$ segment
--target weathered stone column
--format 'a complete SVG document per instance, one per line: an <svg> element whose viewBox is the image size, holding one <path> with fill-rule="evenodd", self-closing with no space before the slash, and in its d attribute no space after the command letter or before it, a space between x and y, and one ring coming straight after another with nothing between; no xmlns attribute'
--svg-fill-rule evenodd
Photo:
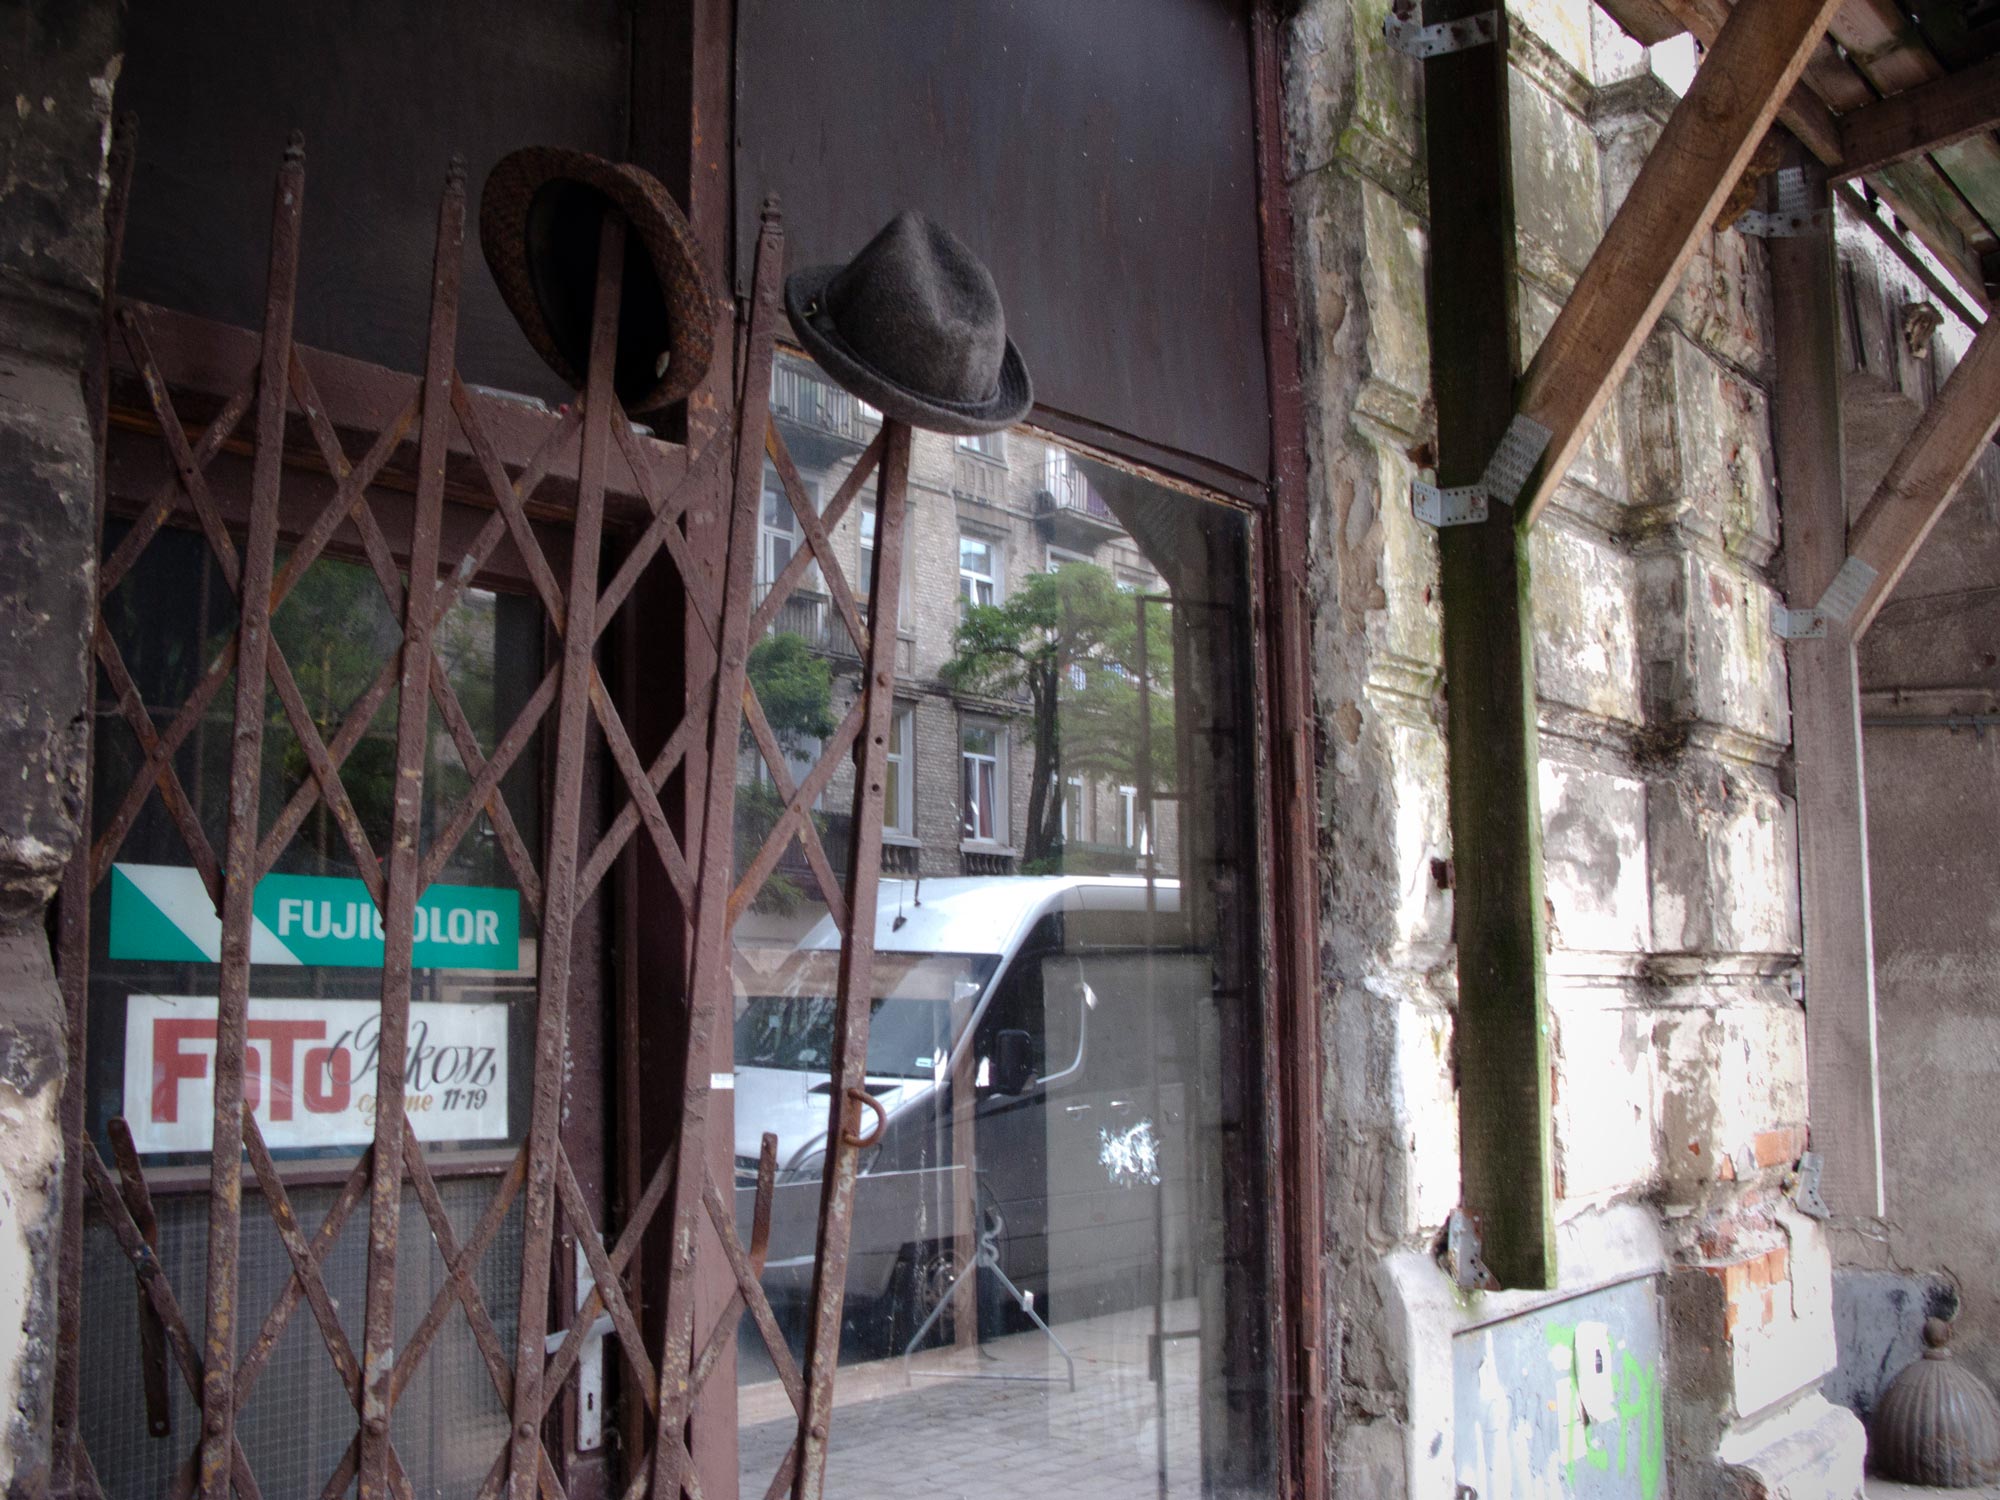
<svg viewBox="0 0 2000 1500"><path fill-rule="evenodd" d="M123 17L114 0L27 0L0 27L0 106L11 113L0 133L0 1414L0 1484L7 1496L41 1495L48 1482L62 1148L58 1109L65 1068L64 1016L46 937L48 906L80 832L95 563L95 458L83 378L100 325L107 137Z"/></svg>

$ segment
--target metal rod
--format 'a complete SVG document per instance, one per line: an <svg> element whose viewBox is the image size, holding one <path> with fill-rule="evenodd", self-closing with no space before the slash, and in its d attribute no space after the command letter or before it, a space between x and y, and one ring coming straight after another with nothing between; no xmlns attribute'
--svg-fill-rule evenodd
<svg viewBox="0 0 2000 1500"><path fill-rule="evenodd" d="M606 211L600 236L566 619L563 628L563 661L555 748L555 772L545 869L545 898L538 956L537 1031L517 1329L509 1491L512 1500L534 1500L543 1454L540 1436L554 1239L556 1157L561 1125L585 756L606 469L613 423L627 420L612 390L627 225L621 214Z"/></svg>
<svg viewBox="0 0 2000 1500"><path fill-rule="evenodd" d="M422 833L436 596L465 215L465 163L452 160L439 210L419 441L418 487L406 588L397 704L396 771L384 921L384 942L363 1352L359 1492L361 1500L382 1500L389 1492L392 1458L389 1435L390 1389L395 1370L397 1257L404 1171L406 1052L411 998L415 914L422 883Z"/></svg>
<svg viewBox="0 0 2000 1500"><path fill-rule="evenodd" d="M1871 716L1862 718L1863 729L1915 729L1920 728L1971 729L1981 736L1986 728L2000 727L2000 713L1973 713L1969 714L1917 716Z"/></svg>
<svg viewBox="0 0 2000 1500"><path fill-rule="evenodd" d="M894 706L894 681L904 524L912 442L910 426L891 417L884 424L885 443L877 497L877 524L870 595L871 621L863 688L867 709L857 768L849 867L848 918L838 961L836 1024L830 1061L829 1127L806 1353L806 1401L800 1420L801 1458L794 1484L794 1500L820 1500L823 1490L860 1150L843 1126L850 1095L863 1091L872 1007L876 917L879 892L887 757Z"/></svg>
<svg viewBox="0 0 2000 1500"><path fill-rule="evenodd" d="M234 1453L234 1394L241 1203L243 1094L252 913L259 818L267 659L271 634L270 599L279 517L279 498L304 182L303 137L295 131L278 174L263 332L250 516L238 596L240 607L221 935L206 1289L207 1304L202 1401L204 1437L199 1472L201 1500L229 1500Z"/></svg>
<svg viewBox="0 0 2000 1500"><path fill-rule="evenodd" d="M684 1435L692 1402L695 1320L695 1264L707 1171L706 1130L710 1090L709 1033L730 985L728 899L733 853L739 707L745 691L765 433L769 420L768 396L783 260L783 224L774 198L763 206L744 366L744 398L739 404L736 423L735 488L730 512L716 668L710 704L700 827L688 829L690 840L699 839L695 897L681 1116L669 1233L666 1317L659 1364L660 1398L652 1455L654 1494L678 1500L689 1458Z"/></svg>

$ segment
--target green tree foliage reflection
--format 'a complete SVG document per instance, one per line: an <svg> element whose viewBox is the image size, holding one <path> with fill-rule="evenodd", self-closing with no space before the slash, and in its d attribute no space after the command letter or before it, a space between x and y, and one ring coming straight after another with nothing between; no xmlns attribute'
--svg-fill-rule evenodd
<svg viewBox="0 0 2000 1500"><path fill-rule="evenodd" d="M942 668L943 679L955 692L1003 698L1025 695L1032 709L1033 760L1022 855L1024 873L1060 870L1063 851L1061 788L1066 777L1081 775L1131 785L1158 784L1172 764L1174 733L1170 609L1118 588L1110 574L1094 564L1070 561L1051 573L1031 575L1002 604L969 606L954 636L955 656ZM1141 667L1149 681L1150 736L1141 736Z"/></svg>
<svg viewBox="0 0 2000 1500"><path fill-rule="evenodd" d="M814 653L801 635L781 631L763 638L750 652L746 666L749 682L755 688L775 738L788 756L808 758L837 727L831 708L831 671L827 661ZM750 864L783 814L785 804L774 784L762 777L753 777L738 787L735 829L738 875ZM753 903L753 909L779 913L794 912L806 899L797 881L774 871ZM762 766L762 757L745 731L746 750L754 765ZM826 825L822 814L810 813L823 833Z"/></svg>

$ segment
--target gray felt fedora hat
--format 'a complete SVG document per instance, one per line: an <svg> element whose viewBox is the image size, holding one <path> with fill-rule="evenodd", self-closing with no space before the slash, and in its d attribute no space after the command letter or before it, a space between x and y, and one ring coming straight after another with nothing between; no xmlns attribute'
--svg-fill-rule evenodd
<svg viewBox="0 0 2000 1500"><path fill-rule="evenodd" d="M1033 404L1032 384L1018 350L1008 336L998 291L988 271L961 241L923 215L907 210L897 216L846 265L805 268L788 277L785 290L788 317L805 348L837 384L891 416L928 430L969 435L995 431L1022 420Z"/></svg>

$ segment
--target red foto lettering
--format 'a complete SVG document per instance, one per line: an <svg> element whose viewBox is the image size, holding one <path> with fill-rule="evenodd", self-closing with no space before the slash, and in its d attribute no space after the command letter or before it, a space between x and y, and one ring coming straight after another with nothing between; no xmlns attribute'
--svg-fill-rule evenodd
<svg viewBox="0 0 2000 1500"><path fill-rule="evenodd" d="M268 1118L284 1122L294 1118L294 1098L303 1097L308 1113L334 1113L347 1109L353 1060L345 1047L308 1049L305 1054L303 1087L298 1079L298 1043L324 1040L327 1026L323 1020L251 1019L245 1028L249 1041L260 1045L244 1049L244 1099L254 1110L264 1106L266 1072L270 1081ZM158 1123L177 1123L180 1082L207 1078L218 1023L212 1019L155 1018L153 1025L153 1120ZM204 1050L193 1050L188 1044L205 1043Z"/></svg>

